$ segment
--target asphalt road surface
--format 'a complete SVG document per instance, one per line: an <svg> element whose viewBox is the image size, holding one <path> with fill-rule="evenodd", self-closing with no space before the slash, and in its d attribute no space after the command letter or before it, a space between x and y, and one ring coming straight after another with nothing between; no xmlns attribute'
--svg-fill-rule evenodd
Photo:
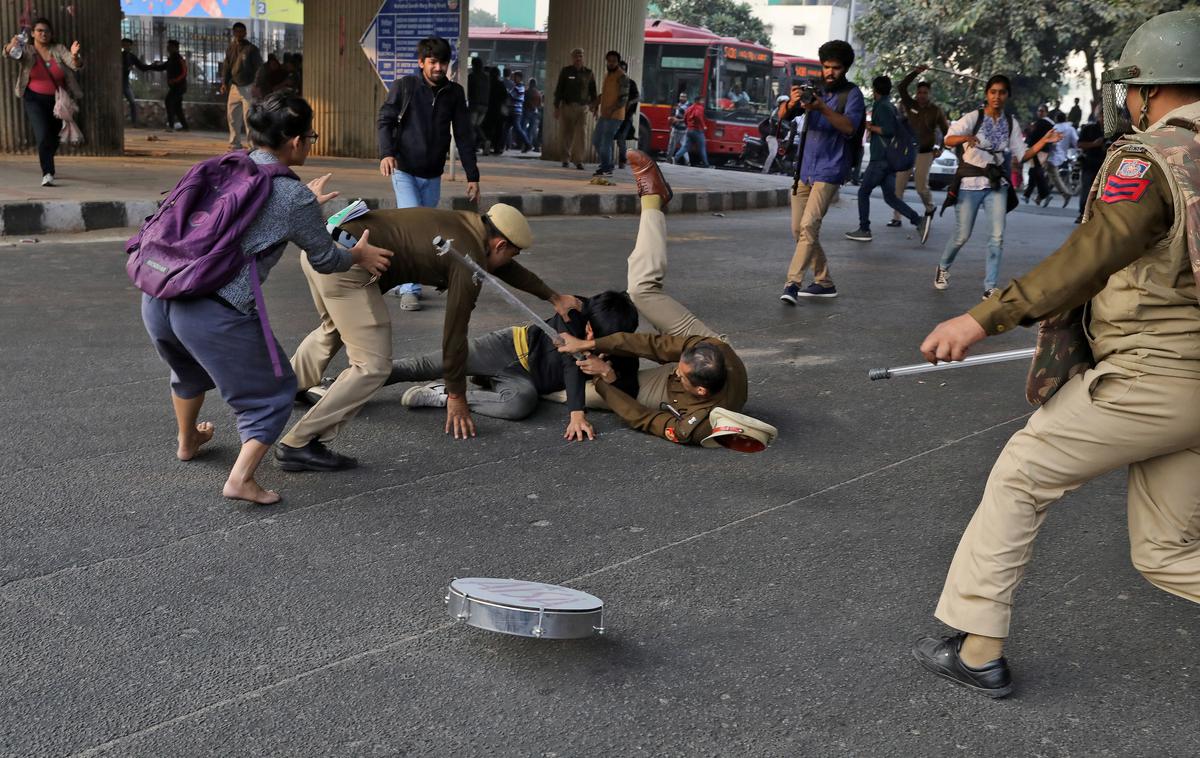
<svg viewBox="0 0 1200 758"><path fill-rule="evenodd" d="M978 301L985 241L980 231L959 259L947 292L931 289L934 262L952 227L941 218L926 249L876 211L876 240L868 246L839 238L857 223L853 203L845 196L824 224L840 298L788 308L778 301L791 249L786 211L671 217L670 291L731 340L750 368L749 412L780 427L780 440L762 455L686 448L624 429L610 414L592 414L600 438L587 444L562 441L566 409L546 403L524 423L477 418L479 438L457 442L442 434L442 411L400 407L401 385L380 391L335 446L363 462L357 471L288 475L266 462L259 479L285 496L282 505L264 508L225 501L218 493L238 448L232 415L214 395L202 416L218 424L217 439L197 461L176 462L166 369L149 346L118 240L93 236L2 247L0 415L0 755L239 756L523 755L527 756L1193 756L1200 753L1197 607L1153 588L1128 564L1123 471L1095 480L1054 507L1018 601L1009 653L1018 688L1007 701L989 701L922 672L909 653L915 637L943 630L931 615L948 563L998 450L1031 411L1023 399L1024 364L1008 364L872 383L867 368L918 361L916 346L931 326ZM606 600L606 636L572 642L538 641L483 632L453 623L441 603L449 579L475 574L573 585ZM536 248L520 259L558 289L586 294L624 286L624 262L637 230L635 217L535 219ZM286 349L294 348L316 318L293 250L265 285L272 323ZM1020 212L1010 217L1004 274L1026 270L1071 232L1071 216ZM434 294L420 313L401 312L392 300L397 355L439 348L444 299ZM473 334L515 323L502 300L489 293L474 314ZM1021 331L984 343L987 351L1032 346L1033 333Z"/></svg>

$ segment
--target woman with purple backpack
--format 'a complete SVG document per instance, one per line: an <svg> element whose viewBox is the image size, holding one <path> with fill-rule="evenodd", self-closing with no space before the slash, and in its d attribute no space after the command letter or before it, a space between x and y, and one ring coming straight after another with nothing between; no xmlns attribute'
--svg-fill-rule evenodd
<svg viewBox="0 0 1200 758"><path fill-rule="evenodd" d="M287 167L303 165L318 135L312 131L313 111L305 99L282 91L254 104L247 119L254 148L248 155L232 153L194 168L130 243L131 265L166 272L170 257L146 251L170 249L176 235L178 258L194 254L183 249L195 243L193 228L245 228L234 241L236 271L231 280L208 294L193 296L163 287L162 298L143 293L142 312L144 324L159 355L171 368L172 401L178 426L177 458L190 461L215 433L213 424L197 420L207 391L216 388L235 412L242 447L222 491L225 497L260 504L277 503L281 496L260 486L254 478L257 468L288 422L296 390L296 380L289 363L277 360L281 351L262 312L260 284L290 241L305 251L312 268L321 273L341 272L356 264L375 274L385 271L391 252L369 244L365 233L352 249L335 243L326 229L320 205L338 194L323 192L328 173L305 186ZM179 194L199 170L230 178L206 198ZM266 199L246 194L259 181L271 188ZM218 211L232 208L244 212L244 218L229 220ZM186 219L173 211L188 208Z"/></svg>

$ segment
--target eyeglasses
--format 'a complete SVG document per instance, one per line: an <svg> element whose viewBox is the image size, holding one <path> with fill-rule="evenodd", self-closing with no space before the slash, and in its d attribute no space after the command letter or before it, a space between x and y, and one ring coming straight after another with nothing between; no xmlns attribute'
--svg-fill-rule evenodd
<svg viewBox="0 0 1200 758"><path fill-rule="evenodd" d="M52 33L51 29L43 27L38 28L34 28L33 31L36 34L47 34L47 35Z"/></svg>
<svg viewBox="0 0 1200 758"><path fill-rule="evenodd" d="M319 138L319 134L315 132L309 133L311 134L304 135L304 139L310 144L315 144Z"/></svg>

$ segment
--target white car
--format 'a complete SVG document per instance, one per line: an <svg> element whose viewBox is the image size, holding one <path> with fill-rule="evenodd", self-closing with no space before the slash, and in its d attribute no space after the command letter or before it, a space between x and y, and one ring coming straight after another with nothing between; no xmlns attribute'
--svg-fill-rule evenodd
<svg viewBox="0 0 1200 758"><path fill-rule="evenodd" d="M958 161L954 150L944 149L934 159L930 168L929 185L931 189L944 190L950 183L958 167Z"/></svg>

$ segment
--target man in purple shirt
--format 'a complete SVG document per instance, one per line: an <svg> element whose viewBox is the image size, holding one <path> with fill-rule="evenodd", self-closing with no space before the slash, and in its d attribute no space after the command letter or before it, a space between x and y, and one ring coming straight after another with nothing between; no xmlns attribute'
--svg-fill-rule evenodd
<svg viewBox="0 0 1200 758"><path fill-rule="evenodd" d="M791 198L792 230L796 245L784 291L780 298L785 303L795 305L798 297L836 297L837 293L818 237L822 220L856 158L865 112L864 98L856 86L847 81L846 75L855 58L854 50L845 41L835 40L823 44L818 51L823 70L823 90L812 96L805 95L798 83L793 82L784 120L804 114L807 129L799 177ZM803 284L805 273L810 267L813 271L813 282L806 288Z"/></svg>

